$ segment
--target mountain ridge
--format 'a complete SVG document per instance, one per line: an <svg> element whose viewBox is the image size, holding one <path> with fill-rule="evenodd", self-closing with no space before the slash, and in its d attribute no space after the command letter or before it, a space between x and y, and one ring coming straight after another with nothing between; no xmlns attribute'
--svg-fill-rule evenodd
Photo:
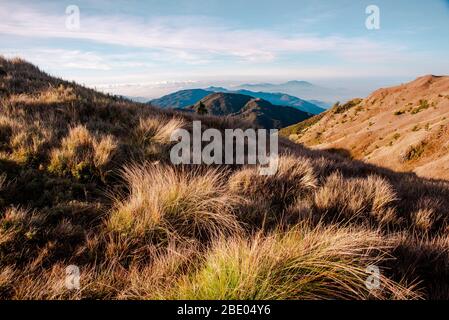
<svg viewBox="0 0 449 320"><path fill-rule="evenodd" d="M365 99L352 100L342 105L338 105L324 113L305 122L284 129L281 133L300 143L319 149L334 149L345 150L351 157L373 163L385 165L395 170L404 171L412 171L421 176L437 178L449 178L449 145L445 139L449 139L449 76L425 75L405 84L376 90Z"/></svg>
<svg viewBox="0 0 449 320"><path fill-rule="evenodd" d="M228 93L218 92L209 95L202 99L198 103L186 109L199 111L200 105L204 106L209 115L222 116L228 116L241 119L246 121L257 127L261 127L269 129L275 128L279 129L297 122L295 119L304 120L314 115L291 107L274 105L268 101L260 98L254 98L250 96L238 93Z"/></svg>

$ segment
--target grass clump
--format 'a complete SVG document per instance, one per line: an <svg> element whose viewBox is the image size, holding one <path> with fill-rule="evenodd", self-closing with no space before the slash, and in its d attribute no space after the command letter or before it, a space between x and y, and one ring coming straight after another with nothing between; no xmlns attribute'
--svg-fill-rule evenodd
<svg viewBox="0 0 449 320"><path fill-rule="evenodd" d="M419 105L411 110L411 114L416 114L429 108L430 106L427 100L420 100L419 103Z"/></svg>
<svg viewBox="0 0 449 320"><path fill-rule="evenodd" d="M393 204L397 200L397 196L391 185L385 180L377 176L369 176L366 178L344 178L341 173L337 172L328 177L326 181L323 185L315 194L315 206L319 214L324 216L325 219L335 220L356 221L363 224L369 222L376 224L386 224L395 221L396 217Z"/></svg>
<svg viewBox="0 0 449 320"><path fill-rule="evenodd" d="M97 177L101 179L105 179L109 169L113 157L118 149L118 145L116 139L111 135L95 137L84 125L79 125L70 129L67 137L62 140L61 147L52 151L48 168L49 172L53 173L60 176L70 176L82 181L88 181L93 177Z"/></svg>
<svg viewBox="0 0 449 320"><path fill-rule="evenodd" d="M275 174L271 175L260 175L257 167L249 167L236 172L229 180L229 187L232 192L247 199L246 207L241 216L245 221L258 225L263 222L269 224L274 222L278 222L282 215L284 209L296 201L298 197L307 197L317 186L318 182L310 161L304 158L297 158L286 155L279 158L278 168Z"/></svg>
<svg viewBox="0 0 449 320"><path fill-rule="evenodd" d="M240 229L232 211L237 198L229 193L224 182L224 173L217 170L195 171L191 172L176 169L172 167L147 164L128 166L123 171L123 175L128 187L129 194L127 198L121 200L117 199L113 210L107 222L108 227L112 232L138 237L150 236L165 239L172 237L200 239L209 239L219 235L232 233Z"/></svg>
<svg viewBox="0 0 449 320"><path fill-rule="evenodd" d="M366 269L368 265L377 264L384 255L379 235L373 232L321 227L312 228L304 224L286 232L278 232L265 236L259 234L250 240L238 238L228 241L218 241L205 257L201 267L194 274L182 278L173 291L173 299L252 299L260 300L271 299L275 300L296 299L326 299L409 298L414 296L410 291L399 284L381 277L382 290L368 290L364 283L367 277Z"/></svg>
<svg viewBox="0 0 449 320"><path fill-rule="evenodd" d="M426 141L422 141L418 144L409 146L402 156L401 155L401 160L404 162L415 160L419 159L425 151L426 149L427 143Z"/></svg>
<svg viewBox="0 0 449 320"><path fill-rule="evenodd" d="M23 128L12 137L10 143L13 152L11 158L19 163L21 163L35 166L39 163L46 159L46 153L53 139L53 133L51 129L48 129L37 123L30 127Z"/></svg>
<svg viewBox="0 0 449 320"><path fill-rule="evenodd" d="M135 146L142 151L143 158L152 159L158 159L168 157L169 152L169 148L172 144L170 137L174 131L181 128L185 125L185 121L183 119L175 117L171 118L159 117L153 117L149 118L141 118L138 125L132 134Z"/></svg>
<svg viewBox="0 0 449 320"><path fill-rule="evenodd" d="M362 99L353 99L344 104L336 103L331 110L333 110L334 114L339 114L343 113L352 108L359 105L362 101Z"/></svg>

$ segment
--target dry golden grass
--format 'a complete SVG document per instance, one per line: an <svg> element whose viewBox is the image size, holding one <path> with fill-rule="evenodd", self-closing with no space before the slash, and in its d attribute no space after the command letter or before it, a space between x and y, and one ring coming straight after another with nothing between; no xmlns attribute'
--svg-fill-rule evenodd
<svg viewBox="0 0 449 320"><path fill-rule="evenodd" d="M377 90L363 100L355 99L344 104L335 106L327 111L303 122L281 130L281 135L289 137L294 141L316 149L340 150L353 158L403 172L413 172L422 177L437 179L449 179L447 167L449 115L449 76L443 76L425 75L405 84Z"/></svg>
<svg viewBox="0 0 449 320"><path fill-rule="evenodd" d="M96 137L90 133L88 129L84 126L79 125L70 129L68 136L62 140L61 147L52 151L50 159L49 170L50 172L64 176L71 175L79 179L87 180L93 176L98 175L103 178L107 172L106 170L107 166L112 159L118 147L116 139L111 135Z"/></svg>
<svg viewBox="0 0 449 320"><path fill-rule="evenodd" d="M134 144L143 151L143 159L160 159L167 160L169 155L169 147L174 143L170 141L171 134L176 130L185 126L186 122L182 118L174 117L169 118L164 116L152 117L144 118L140 118L138 126L132 132Z"/></svg>
<svg viewBox="0 0 449 320"><path fill-rule="evenodd" d="M373 219L380 224L387 224L396 221L396 216L393 204L397 197L391 185L385 180L379 177L373 176L369 176L366 178L344 178L341 174L337 172L328 177L324 184L315 194L315 207L325 216L330 216L330 219L355 221L360 222L369 219Z"/></svg>
<svg viewBox="0 0 449 320"><path fill-rule="evenodd" d="M192 120L201 120L204 128L212 127L220 129L246 126L227 119L161 110L97 92L50 76L20 59L0 59L7 76L0 78L0 275L0 299L164 299L168 298L203 299L227 298L234 299L332 299L449 298L448 232L449 228L449 182L432 181L350 160L337 154L311 150L281 139L279 171L273 176L259 176L257 166L231 166L225 169L212 166L173 166L168 163L171 133L178 128L188 127ZM376 263L382 270L382 290L367 291L365 267ZM81 271L80 290L68 290L64 285L66 267L71 264L79 266ZM356 111L355 107L342 112Z"/></svg>
<svg viewBox="0 0 449 320"><path fill-rule="evenodd" d="M161 118L152 118L140 119L138 127L136 129L135 134L140 143L144 144L150 141L161 143L169 143L171 134L176 130L183 127L185 125L185 121L180 118Z"/></svg>
<svg viewBox="0 0 449 320"><path fill-rule="evenodd" d="M334 299L345 299L390 298L401 299L417 297L411 290L384 277L380 279L382 290L369 290L365 284L367 274L365 270L366 266L378 264L384 257L384 243L379 235L369 231L318 227L312 228L303 223L285 233L278 231L268 236L256 235L253 239L236 238L231 241L219 241L205 257L202 267L192 275L183 277L174 290L172 298L181 299Z"/></svg>
<svg viewBox="0 0 449 320"><path fill-rule="evenodd" d="M280 157L278 169L274 175L260 175L258 168L254 166L242 169L233 174L229 180L229 189L236 195L244 196L245 201L242 201L241 218L245 221L249 221L252 225L265 224L271 224L279 221L283 214L283 210L300 198L302 199L308 197L317 186L318 182L310 161L304 158L296 158L292 156L286 155Z"/></svg>
<svg viewBox="0 0 449 320"><path fill-rule="evenodd" d="M230 234L239 230L239 226L233 212L236 199L226 189L223 173L217 170L196 171L190 172L157 165L146 164L127 167L122 172L129 189L129 197L124 200L117 200L112 213L108 221L108 228L113 231L139 237L143 237L148 234L158 237L184 237L202 239L207 239L224 234Z"/></svg>
<svg viewBox="0 0 449 320"><path fill-rule="evenodd" d="M56 88L50 86L46 91L40 92L36 95L32 96L25 94L19 94L10 96L9 101L13 104L25 104L33 106L34 105L54 105L59 103L63 103L74 102L78 99L72 87L67 87L63 85L60 85Z"/></svg>

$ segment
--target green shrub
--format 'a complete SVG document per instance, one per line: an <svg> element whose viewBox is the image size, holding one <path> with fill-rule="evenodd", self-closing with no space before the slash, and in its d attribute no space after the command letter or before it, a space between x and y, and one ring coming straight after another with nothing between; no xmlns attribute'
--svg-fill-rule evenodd
<svg viewBox="0 0 449 320"><path fill-rule="evenodd" d="M416 114L420 112L429 108L430 106L427 100L420 100L419 102L419 106L411 110L411 114Z"/></svg>

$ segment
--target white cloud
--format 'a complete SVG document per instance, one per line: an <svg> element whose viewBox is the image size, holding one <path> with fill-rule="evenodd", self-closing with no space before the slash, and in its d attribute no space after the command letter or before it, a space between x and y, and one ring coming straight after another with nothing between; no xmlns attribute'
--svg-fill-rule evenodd
<svg viewBox="0 0 449 320"><path fill-rule="evenodd" d="M76 50L55 49L43 48L38 48L34 49L27 49L19 51L15 49L1 49L1 53L7 57L13 57L18 56L38 65L46 67L52 65L56 65L63 68L99 70L111 70L111 65L101 56L95 53Z"/></svg>
<svg viewBox="0 0 449 320"><path fill-rule="evenodd" d="M154 51L153 55L154 60L179 61L192 64L205 64L215 59L229 58L256 63L263 63L272 61L282 54L293 53L328 52L352 59L370 59L374 56L379 57L388 56L389 52L396 52L402 48L375 42L371 42L361 38L347 38L335 36L322 37L311 35L297 34L287 35L265 30L246 30L233 28L204 17L161 17L149 21L127 16L93 16L83 12L81 7L81 27L79 31L71 31L65 28L65 11L58 14L45 13L36 8L21 5L5 3L0 14L0 33L31 37L80 39L122 46L148 49ZM367 50L373 54L366 56Z"/></svg>

